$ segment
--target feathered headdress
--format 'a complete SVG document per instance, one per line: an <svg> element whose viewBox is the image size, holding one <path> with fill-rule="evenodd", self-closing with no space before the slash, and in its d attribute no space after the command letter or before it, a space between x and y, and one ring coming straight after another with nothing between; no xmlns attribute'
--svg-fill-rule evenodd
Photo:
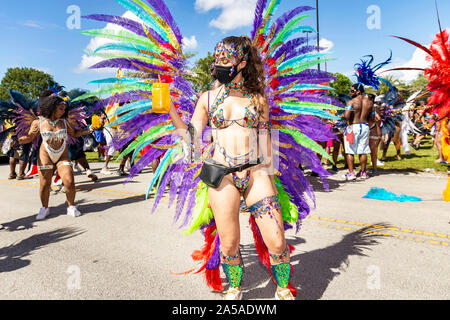
<svg viewBox="0 0 450 320"><path fill-rule="evenodd" d="M378 90L382 81L388 85L391 90L393 90L393 87L388 80L387 80L375 74L379 69L388 64L391 63L392 57L392 50L390 56L387 60L376 65L372 66L374 59L373 55L369 55L362 57L370 57L367 60L361 59L361 63L355 64L355 70L358 83L368 86L372 87L377 90Z"/></svg>

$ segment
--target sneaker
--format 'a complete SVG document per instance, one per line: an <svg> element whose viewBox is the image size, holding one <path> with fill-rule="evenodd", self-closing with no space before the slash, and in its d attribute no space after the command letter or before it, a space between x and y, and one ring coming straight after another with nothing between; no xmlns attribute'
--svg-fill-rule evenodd
<svg viewBox="0 0 450 320"><path fill-rule="evenodd" d="M377 166L384 166L384 162L378 159L377 160Z"/></svg>
<svg viewBox="0 0 450 320"><path fill-rule="evenodd" d="M285 289L281 291L276 290L278 291L275 292L275 299L278 300L296 300L289 289Z"/></svg>
<svg viewBox="0 0 450 320"><path fill-rule="evenodd" d="M118 176L125 176L128 174L123 170L125 169L119 168L117 172Z"/></svg>
<svg viewBox="0 0 450 320"><path fill-rule="evenodd" d="M81 212L79 211L78 210L75 206L69 206L67 209L67 215L69 215L73 217L76 217L81 216Z"/></svg>
<svg viewBox="0 0 450 320"><path fill-rule="evenodd" d="M36 165L32 165L32 166L28 172L27 171L26 177L28 178L32 178L34 176L38 175L38 166Z"/></svg>
<svg viewBox="0 0 450 320"><path fill-rule="evenodd" d="M345 177L347 181L352 181L356 180L356 175L353 171L353 173L347 173L346 172Z"/></svg>
<svg viewBox="0 0 450 320"><path fill-rule="evenodd" d="M50 187L52 191L56 193L60 191L62 187L53 183L52 183Z"/></svg>
<svg viewBox="0 0 450 320"><path fill-rule="evenodd" d="M87 177L91 179L91 180L95 182L96 181L98 180L98 177L94 174L92 172L89 168L88 170L86 170Z"/></svg>
<svg viewBox="0 0 450 320"><path fill-rule="evenodd" d="M46 208L42 207L36 217L36 220L42 220L46 218L50 213L49 208Z"/></svg>
<svg viewBox="0 0 450 320"><path fill-rule="evenodd" d="M340 171L339 170L336 165L333 165L331 171L336 172Z"/></svg>
<svg viewBox="0 0 450 320"><path fill-rule="evenodd" d="M127 160L125 166L125 170L129 172L131 169L131 165L129 160Z"/></svg>
<svg viewBox="0 0 450 320"><path fill-rule="evenodd" d="M110 175L113 173L106 167L102 168L102 169L100 173L104 175Z"/></svg>
<svg viewBox="0 0 450 320"><path fill-rule="evenodd" d="M372 169L371 171L371 175L374 176L378 175L377 174L377 170Z"/></svg>
<svg viewBox="0 0 450 320"><path fill-rule="evenodd" d="M224 295L223 300L241 300L242 298L242 292L240 289L234 288L230 288L230 289L224 292Z"/></svg>
<svg viewBox="0 0 450 320"><path fill-rule="evenodd" d="M73 166L73 170L77 173L81 173L82 171L82 170L78 164L74 164Z"/></svg>
<svg viewBox="0 0 450 320"><path fill-rule="evenodd" d="M360 177L360 178L364 180L368 178L368 176L367 172L361 172Z"/></svg>

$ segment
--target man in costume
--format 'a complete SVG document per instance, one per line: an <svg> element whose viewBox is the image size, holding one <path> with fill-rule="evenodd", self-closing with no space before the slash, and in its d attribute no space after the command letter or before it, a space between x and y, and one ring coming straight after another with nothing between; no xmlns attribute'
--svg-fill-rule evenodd
<svg viewBox="0 0 450 320"><path fill-rule="evenodd" d="M373 102L368 97L364 95L364 86L359 83L353 85L350 90L350 94L353 99L346 105L345 117L349 123L348 127L346 128L344 140L345 146L345 150L349 171L346 175L346 180L352 181L356 179L356 174L354 170L354 155L358 154L361 165L361 173L360 177L365 180L368 176L366 171L367 163L367 156L370 152L369 143L369 132L368 119L373 107Z"/></svg>

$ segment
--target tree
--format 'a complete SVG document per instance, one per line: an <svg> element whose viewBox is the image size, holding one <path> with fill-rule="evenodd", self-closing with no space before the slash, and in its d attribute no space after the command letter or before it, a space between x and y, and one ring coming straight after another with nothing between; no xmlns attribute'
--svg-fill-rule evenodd
<svg viewBox="0 0 450 320"><path fill-rule="evenodd" d="M41 92L56 84L52 76L44 72L31 68L8 68L0 84L0 99L9 100L10 98L8 91L12 89L20 92L29 99L36 99L40 97Z"/></svg>
<svg viewBox="0 0 450 320"><path fill-rule="evenodd" d="M350 79L344 75L340 73L335 73L333 74L336 79L334 80L330 83L330 87L336 89L330 92L330 96L337 98L340 94L344 94L348 95L351 87L352 83Z"/></svg>
<svg viewBox="0 0 450 320"><path fill-rule="evenodd" d="M193 89L197 92L206 92L212 88L213 80L211 73L210 67L212 63L213 63L215 59L214 55L208 52L207 56L198 60L195 65L192 69L192 74L185 74L185 79L191 82Z"/></svg>

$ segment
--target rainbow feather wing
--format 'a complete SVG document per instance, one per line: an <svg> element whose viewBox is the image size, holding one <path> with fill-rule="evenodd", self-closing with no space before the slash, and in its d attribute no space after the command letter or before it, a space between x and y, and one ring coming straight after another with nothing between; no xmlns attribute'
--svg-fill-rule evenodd
<svg viewBox="0 0 450 320"><path fill-rule="evenodd" d="M160 163L149 184L147 196L154 190L154 203L152 211L156 209L168 185L170 185L170 197L169 206L176 202L174 221L181 221L182 225L186 225L191 221L195 199L195 191L199 183L198 172L201 162L190 164L184 161L183 146L180 137L176 134L169 115L152 112L152 85L160 79L170 85L171 98L185 123L189 122L195 108L194 102L197 96L190 84L183 76L188 70L188 63L182 51L182 36L167 6L160 0L115 0L138 17L138 21L124 17L100 14L84 16L88 19L113 24L114 28L95 29L81 31L84 35L106 39L110 42L102 45L87 53L103 60L90 67L94 69L117 68L136 74L132 76L99 79L91 82L102 86L76 99L80 100L95 96L107 96L96 104L92 111L116 104L121 104L110 117L115 118L108 126L118 126L118 131L112 142L116 150L129 143L128 147L120 154L119 159L133 151L133 160L139 151L143 155L132 167L127 181L155 160L159 159ZM189 208L185 211L186 201Z"/></svg>
<svg viewBox="0 0 450 320"><path fill-rule="evenodd" d="M324 141L335 138L330 128L322 119L339 119L331 114L330 110L342 110L342 103L324 94L333 89L327 85L334 78L328 72L309 69L317 64L332 60L324 52L320 52L320 48L306 45L306 38L300 35L302 31L316 32L312 27L301 25L308 12L314 8L304 6L300 6L283 14L278 19L272 19L279 1L272 0L268 4L264 1L258 1L252 37L253 44L256 45L266 69L266 83L270 84L266 91L270 107L271 124L273 129L272 134L274 140L274 152L278 157L276 172L277 176L277 187L283 206L283 215L286 222L292 223L296 222L298 231L301 220L307 216L310 210L310 204L315 202L314 192L310 184L299 167L308 168L319 174L327 189L325 177L330 174L322 167L318 154L329 159L329 156L317 142ZM262 15L262 5L267 5L264 17ZM292 213L297 210L297 214Z"/></svg>

